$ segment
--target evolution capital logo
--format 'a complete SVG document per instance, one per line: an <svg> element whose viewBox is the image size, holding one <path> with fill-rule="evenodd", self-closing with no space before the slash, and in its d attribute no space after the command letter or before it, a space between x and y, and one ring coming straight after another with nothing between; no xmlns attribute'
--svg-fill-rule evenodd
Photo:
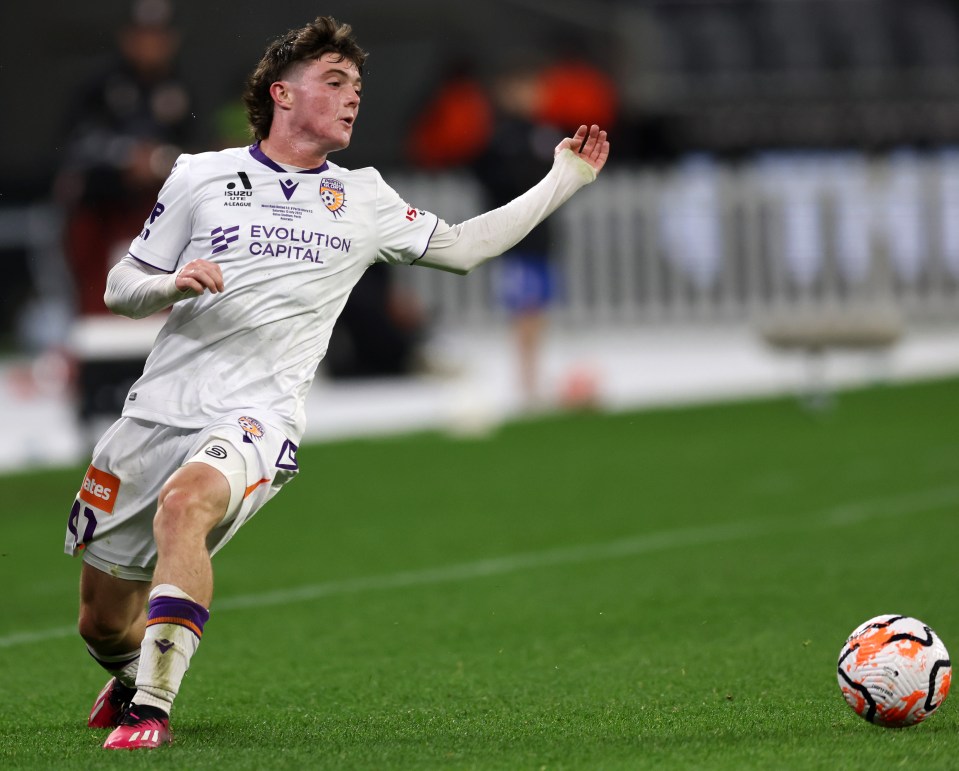
<svg viewBox="0 0 959 771"><path fill-rule="evenodd" d="M228 249L230 245L239 240L239 225L228 227L218 226L211 231L211 243L212 249L211 254L217 254Z"/></svg>

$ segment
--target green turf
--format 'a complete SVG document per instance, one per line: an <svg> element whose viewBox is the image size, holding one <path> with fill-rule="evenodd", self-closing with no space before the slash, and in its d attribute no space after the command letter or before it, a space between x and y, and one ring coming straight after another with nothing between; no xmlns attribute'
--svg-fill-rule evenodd
<svg viewBox="0 0 959 771"><path fill-rule="evenodd" d="M899 731L871 727L847 709L835 681L836 656L848 632L874 614L897 612L919 616L959 651L955 548L959 531L959 380L844 393L834 411L812 416L789 399L621 415L574 415L512 425L486 440L464 441L432 435L336 443L301 450L302 474L215 559L217 594L205 637L173 713L176 744L153 753L106 753L98 748L105 734L83 728L88 707L104 678L68 629L75 616L77 563L58 553L81 469L1 478L0 575L5 590L0 629L0 768L341 769L946 768L959 766L959 700L949 701L923 725Z"/></svg>

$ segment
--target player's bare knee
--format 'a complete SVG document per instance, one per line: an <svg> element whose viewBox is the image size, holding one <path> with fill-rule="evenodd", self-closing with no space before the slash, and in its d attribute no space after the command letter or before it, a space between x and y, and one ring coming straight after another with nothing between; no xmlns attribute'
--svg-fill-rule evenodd
<svg viewBox="0 0 959 771"><path fill-rule="evenodd" d="M106 608L95 605L83 604L80 609L78 624L78 630L81 637L93 648L98 651L107 651L126 637L132 625L132 620L125 617L111 608Z"/></svg>
<svg viewBox="0 0 959 771"><path fill-rule="evenodd" d="M204 506L201 495L194 491L178 487L174 487L161 493L157 512L154 518L153 527L155 536L159 542L166 537L174 537L197 530L199 515Z"/></svg>
<svg viewBox="0 0 959 771"><path fill-rule="evenodd" d="M158 543L171 538L205 535L221 520L226 511L226 503L219 496L202 487L172 481L163 488L159 497L157 513L154 518L153 529Z"/></svg>

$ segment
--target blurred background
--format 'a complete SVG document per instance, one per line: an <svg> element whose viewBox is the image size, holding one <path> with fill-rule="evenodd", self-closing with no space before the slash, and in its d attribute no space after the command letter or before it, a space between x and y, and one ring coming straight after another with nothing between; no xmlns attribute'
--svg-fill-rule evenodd
<svg viewBox="0 0 959 771"><path fill-rule="evenodd" d="M531 0L285 3L102 0L94 4L6 4L0 29L0 87L8 98L0 170L0 394L16 426L0 455L0 468L81 461L101 427L114 418L163 318L131 323L109 317L101 302L105 274L137 234L177 154L249 143L239 99L245 78L270 40L324 12L349 23L370 55L353 145L332 160L351 169L374 164L404 198L454 224L508 199L543 176L557 140L583 122L608 126L614 150L604 175L509 255L464 278L427 270L374 267L358 287L336 331L311 399L309 438L440 425L474 436L511 416L562 408L617 408L791 390L813 409L828 408L835 386L959 372L959 5L948 0Z"/></svg>

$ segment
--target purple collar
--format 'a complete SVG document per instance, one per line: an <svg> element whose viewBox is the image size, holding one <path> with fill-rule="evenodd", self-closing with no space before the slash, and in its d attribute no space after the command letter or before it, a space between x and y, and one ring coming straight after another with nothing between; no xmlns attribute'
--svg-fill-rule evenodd
<svg viewBox="0 0 959 771"><path fill-rule="evenodd" d="M261 163L273 170L285 174L290 173L285 169L266 155L260 147L260 142L258 141L250 146L249 151L252 157ZM324 162L322 165L316 168L302 170L295 173L315 174L328 170L328 163Z"/></svg>

